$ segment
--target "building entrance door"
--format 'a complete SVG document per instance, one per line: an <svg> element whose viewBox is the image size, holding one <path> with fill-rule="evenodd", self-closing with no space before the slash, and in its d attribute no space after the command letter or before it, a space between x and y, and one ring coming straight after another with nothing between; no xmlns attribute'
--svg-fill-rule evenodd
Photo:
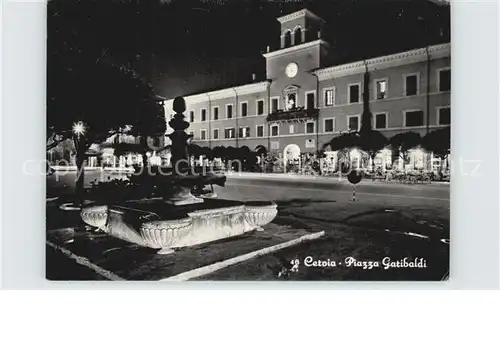
<svg viewBox="0 0 500 351"><path fill-rule="evenodd" d="M294 165L296 165L300 167L300 148L298 145L294 144L288 144L284 149L283 162L284 160L285 173L287 170L287 168L291 167Z"/></svg>

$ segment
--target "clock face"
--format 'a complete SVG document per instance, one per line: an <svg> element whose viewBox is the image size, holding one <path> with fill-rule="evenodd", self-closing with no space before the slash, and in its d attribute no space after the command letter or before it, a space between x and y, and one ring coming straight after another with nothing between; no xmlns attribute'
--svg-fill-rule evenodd
<svg viewBox="0 0 500 351"><path fill-rule="evenodd" d="M290 78L292 78L296 76L298 71L298 66L297 64L292 62L293 63L288 64L285 71L286 75Z"/></svg>

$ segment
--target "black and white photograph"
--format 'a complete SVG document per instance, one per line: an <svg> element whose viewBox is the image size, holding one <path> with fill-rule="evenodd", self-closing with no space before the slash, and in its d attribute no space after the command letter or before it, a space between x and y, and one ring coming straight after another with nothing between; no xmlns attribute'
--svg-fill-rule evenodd
<svg viewBox="0 0 500 351"><path fill-rule="evenodd" d="M276 281L447 281L450 277L450 181L458 166L451 163L451 37L449 0L51 0L47 1L46 152L43 169L46 180L46 279L53 281Z"/></svg>

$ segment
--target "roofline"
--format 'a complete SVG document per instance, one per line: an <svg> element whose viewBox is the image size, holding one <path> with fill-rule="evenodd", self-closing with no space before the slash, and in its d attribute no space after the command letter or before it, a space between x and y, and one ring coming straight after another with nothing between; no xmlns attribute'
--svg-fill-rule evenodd
<svg viewBox="0 0 500 351"><path fill-rule="evenodd" d="M340 65L327 67L314 70L314 74L317 75L319 80L326 80L334 77L338 77L365 72L366 68L375 68L379 69L410 64L412 63L425 61L429 58L434 59L450 57L451 51L451 47L450 43L445 43L402 52L394 54L366 59L367 60L358 61Z"/></svg>
<svg viewBox="0 0 500 351"><path fill-rule="evenodd" d="M266 91L270 83L269 79L264 81L256 82L238 86L234 86L222 89L204 92L204 93L183 96L187 103L192 103L206 101L214 99L220 99L229 97L233 97L241 95L251 94L257 92L261 92ZM164 103L171 103L175 99L167 99Z"/></svg>
<svg viewBox="0 0 500 351"><path fill-rule="evenodd" d="M266 59L269 58L282 55L290 52L309 48L310 47L320 44L320 45L324 45L328 47L330 46L327 42L322 39L318 39L316 40L297 45L284 48L270 52L262 54Z"/></svg>
<svg viewBox="0 0 500 351"><path fill-rule="evenodd" d="M285 23L287 22L303 16L311 18L319 21L323 23L326 23L323 19L307 9L303 9L293 13L279 17L276 19L281 23Z"/></svg>

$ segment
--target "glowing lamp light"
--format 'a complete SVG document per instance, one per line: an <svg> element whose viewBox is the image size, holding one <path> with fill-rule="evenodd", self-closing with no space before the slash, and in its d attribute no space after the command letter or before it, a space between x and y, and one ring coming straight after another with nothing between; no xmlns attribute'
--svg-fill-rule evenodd
<svg viewBox="0 0 500 351"><path fill-rule="evenodd" d="M72 128L74 133L79 135L83 135L85 132L85 128L84 124L80 121L73 124L73 128Z"/></svg>
<svg viewBox="0 0 500 351"><path fill-rule="evenodd" d="M350 156L353 158L360 158L361 154L359 150L357 149L352 149L350 152Z"/></svg>
<svg viewBox="0 0 500 351"><path fill-rule="evenodd" d="M387 148L383 148L385 149L381 150L381 153L386 156L391 156L392 151L390 150L392 149Z"/></svg>
<svg viewBox="0 0 500 351"><path fill-rule="evenodd" d="M412 149L414 156L415 154L415 157L419 158L423 156L424 155L424 151L422 149L418 148L413 150Z"/></svg>

